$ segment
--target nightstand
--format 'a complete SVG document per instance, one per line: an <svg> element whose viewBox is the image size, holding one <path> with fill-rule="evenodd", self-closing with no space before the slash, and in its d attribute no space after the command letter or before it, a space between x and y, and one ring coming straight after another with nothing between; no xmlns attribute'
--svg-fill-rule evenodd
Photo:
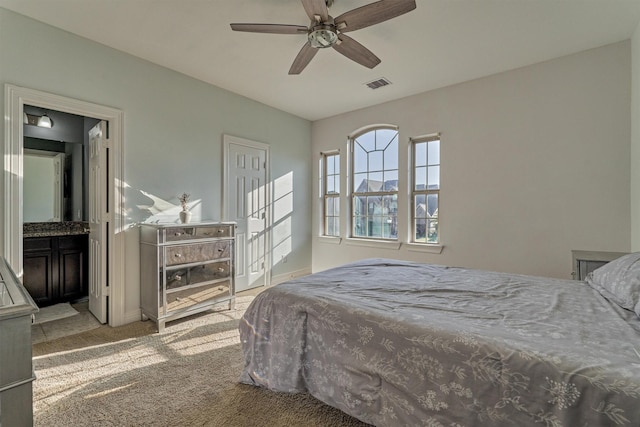
<svg viewBox="0 0 640 427"><path fill-rule="evenodd" d="M585 279L588 273L622 256L628 254L623 252L588 251L576 250L572 250L573 267L572 274L573 279L581 281Z"/></svg>

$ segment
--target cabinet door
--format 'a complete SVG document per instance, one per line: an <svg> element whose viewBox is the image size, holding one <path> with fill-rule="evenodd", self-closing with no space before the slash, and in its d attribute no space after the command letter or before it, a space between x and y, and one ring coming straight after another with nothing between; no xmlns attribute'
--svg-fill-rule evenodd
<svg viewBox="0 0 640 427"><path fill-rule="evenodd" d="M41 307L55 303L56 295L54 294L57 284L57 279L53 272L57 272L56 261L53 256L52 238L39 238L37 239L25 239L25 248L23 260L24 269L23 284L37 305Z"/></svg>
<svg viewBox="0 0 640 427"><path fill-rule="evenodd" d="M86 236L74 236L72 237L61 237L59 241L58 262L60 271L59 282L59 298L63 300L67 301L87 295L87 247L87 240Z"/></svg>

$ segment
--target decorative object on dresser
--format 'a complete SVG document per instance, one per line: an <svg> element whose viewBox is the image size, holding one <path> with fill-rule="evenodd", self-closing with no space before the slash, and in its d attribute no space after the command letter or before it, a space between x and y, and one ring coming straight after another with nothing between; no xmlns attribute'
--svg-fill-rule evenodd
<svg viewBox="0 0 640 427"><path fill-rule="evenodd" d="M38 310L36 305L10 268L4 258L0 258L0 426L29 426L33 425L32 383L35 378L32 362L32 350L31 325L32 317Z"/></svg>
<svg viewBox="0 0 640 427"><path fill-rule="evenodd" d="M586 279L587 274L600 267L628 253L623 252L588 251L578 250L572 250L572 264L573 268L572 275L573 279L582 281Z"/></svg>
<svg viewBox="0 0 640 427"><path fill-rule="evenodd" d="M191 219L192 213L189 211L188 204L187 204L190 197L190 194L186 193L181 194L183 195L178 196L178 198L181 204L182 210L179 214L180 219L181 223L189 223Z"/></svg>
<svg viewBox="0 0 640 427"><path fill-rule="evenodd" d="M149 318L156 322L158 331L162 332L166 322L208 310L221 303L229 303L229 309L233 309L235 300L235 222L201 223L184 226L172 224L140 224L140 235L141 307L143 318Z"/></svg>

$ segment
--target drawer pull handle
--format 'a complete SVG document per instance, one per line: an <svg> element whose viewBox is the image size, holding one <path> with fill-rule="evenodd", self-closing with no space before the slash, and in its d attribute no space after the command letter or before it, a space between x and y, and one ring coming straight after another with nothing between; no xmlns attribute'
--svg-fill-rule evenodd
<svg viewBox="0 0 640 427"><path fill-rule="evenodd" d="M175 277L174 277L176 281L180 281L182 279L181 275L175 275Z"/></svg>
<svg viewBox="0 0 640 427"><path fill-rule="evenodd" d="M224 273L225 269L220 267L219 269L218 267L218 271L222 273L223 271Z"/></svg>
<svg viewBox="0 0 640 427"><path fill-rule="evenodd" d="M174 236L175 235L176 236L180 236L183 234L180 232L175 232Z"/></svg>
<svg viewBox="0 0 640 427"><path fill-rule="evenodd" d="M217 232L220 233L224 233L224 229L218 229Z"/></svg>
<svg viewBox="0 0 640 427"><path fill-rule="evenodd" d="M177 252L174 256L174 257L179 258L183 257L182 256L182 254L178 253Z"/></svg>
<svg viewBox="0 0 640 427"><path fill-rule="evenodd" d="M224 249L223 248L219 248L218 251L219 252L224 252Z"/></svg>

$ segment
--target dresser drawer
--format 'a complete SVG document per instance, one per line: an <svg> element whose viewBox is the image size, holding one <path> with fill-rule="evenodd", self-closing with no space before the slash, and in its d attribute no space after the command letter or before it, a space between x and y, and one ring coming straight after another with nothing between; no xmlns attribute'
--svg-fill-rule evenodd
<svg viewBox="0 0 640 427"><path fill-rule="evenodd" d="M177 241L188 240L193 239L196 231L196 227L173 227L165 229L165 241Z"/></svg>
<svg viewBox="0 0 640 427"><path fill-rule="evenodd" d="M167 242L171 242L196 239L213 238L221 238L233 236L233 232L234 226L231 224L222 224L220 225L215 225L192 227L170 227L165 230L165 237Z"/></svg>
<svg viewBox="0 0 640 427"><path fill-rule="evenodd" d="M167 304L166 309L167 312L179 310L185 310L192 306L225 297L231 296L230 287L230 283L229 281L223 282L186 289L173 292L168 292L166 295Z"/></svg>
<svg viewBox="0 0 640 427"><path fill-rule="evenodd" d="M204 226L196 228L196 237L203 238L224 238L233 236L234 226L232 225L216 225L214 226Z"/></svg>
<svg viewBox="0 0 640 427"><path fill-rule="evenodd" d="M231 252L231 241L215 241L208 243L202 243L183 245L170 246L166 248L166 265L170 266L201 262L229 257Z"/></svg>
<svg viewBox="0 0 640 427"><path fill-rule="evenodd" d="M176 269L165 271L166 289L170 290L205 282L229 278L231 274L231 270L229 262L219 262Z"/></svg>

